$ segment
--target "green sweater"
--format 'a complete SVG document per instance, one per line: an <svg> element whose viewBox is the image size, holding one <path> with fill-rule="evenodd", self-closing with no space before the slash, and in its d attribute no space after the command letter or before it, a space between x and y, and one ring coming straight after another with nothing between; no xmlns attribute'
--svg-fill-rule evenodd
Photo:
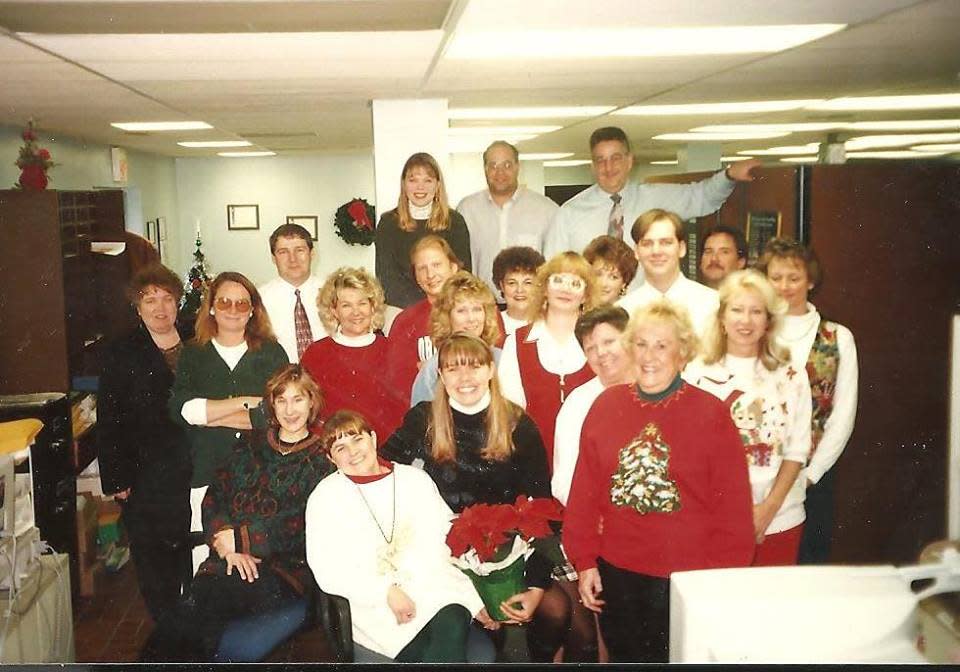
<svg viewBox="0 0 960 672"><path fill-rule="evenodd" d="M189 425L180 414L184 403L195 398L222 399L240 396L263 396L266 382L277 369L289 363L284 349L274 341L267 341L256 351L247 350L232 372L211 343L200 345L192 343L185 346L179 360L168 408L173 420L186 428L190 443L193 472L191 487L199 487L210 483L215 469L223 462L242 435L240 430L223 427L209 427Z"/></svg>

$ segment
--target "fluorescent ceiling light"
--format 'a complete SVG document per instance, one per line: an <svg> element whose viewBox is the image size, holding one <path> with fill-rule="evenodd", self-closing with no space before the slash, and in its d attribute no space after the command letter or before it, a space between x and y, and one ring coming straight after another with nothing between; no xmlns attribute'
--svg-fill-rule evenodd
<svg viewBox="0 0 960 672"><path fill-rule="evenodd" d="M960 108L960 93L951 93L947 94L917 95L863 97L842 97L819 102L806 106L811 110L891 110Z"/></svg>
<svg viewBox="0 0 960 672"><path fill-rule="evenodd" d="M121 122L111 123L112 126L121 130L135 132L166 131L203 130L214 128L208 123L197 121L179 121L177 122Z"/></svg>
<svg viewBox="0 0 960 672"><path fill-rule="evenodd" d="M534 126L466 126L450 127L448 130L448 136L490 136L494 137L499 136L536 135L547 133L561 129L561 125L538 125Z"/></svg>
<svg viewBox="0 0 960 672"><path fill-rule="evenodd" d="M901 134L860 136L849 139L845 143L846 150L860 150L890 147L900 147L909 145L953 142L960 141L960 133L932 133L928 134Z"/></svg>
<svg viewBox="0 0 960 672"><path fill-rule="evenodd" d="M814 156L794 156L790 157L783 157L778 160L782 162L795 163L815 163L818 161L818 157Z"/></svg>
<svg viewBox="0 0 960 672"><path fill-rule="evenodd" d="M780 156L789 155L816 154L819 152L819 143L810 143L805 145L783 146L777 146L764 149L757 149L745 150L737 152L740 155Z"/></svg>
<svg viewBox="0 0 960 672"><path fill-rule="evenodd" d="M574 155L574 152L555 152L551 153L520 153L518 158L522 161L543 161L563 159Z"/></svg>
<svg viewBox="0 0 960 672"><path fill-rule="evenodd" d="M612 112L611 115L622 116L653 116L725 114L775 112L795 110L805 107L810 103L819 102L815 100L777 100L775 101L760 101L708 103L650 105L643 105L631 106Z"/></svg>
<svg viewBox="0 0 960 672"><path fill-rule="evenodd" d="M527 60L625 58L720 54L767 53L783 51L841 30L847 24L801 24L795 25L682 27L538 30L461 31L456 34L444 56L450 59L522 59Z"/></svg>
<svg viewBox="0 0 960 672"><path fill-rule="evenodd" d="M938 144L920 145L912 146L911 150L923 152L948 152L946 153L960 152L960 143L949 143L945 144Z"/></svg>
<svg viewBox="0 0 960 672"><path fill-rule="evenodd" d="M600 116L615 108L611 106L568 106L566 107L522 107L500 108L454 108L448 109L448 118L452 120L514 119L567 118Z"/></svg>
<svg viewBox="0 0 960 672"><path fill-rule="evenodd" d="M651 161L649 165L678 165L678 160L662 160L660 161Z"/></svg>
<svg viewBox="0 0 960 672"><path fill-rule="evenodd" d="M692 132L715 133L758 132L817 132L845 128L846 124L830 122L803 122L799 123L742 124L714 125L701 126L689 129Z"/></svg>
<svg viewBox="0 0 960 672"><path fill-rule="evenodd" d="M747 155L741 156L722 156L720 160L723 162L735 162L743 160L753 159L755 157Z"/></svg>
<svg viewBox="0 0 960 672"><path fill-rule="evenodd" d="M873 151L851 152L846 153L846 158L863 159L905 159L916 158L923 159L942 155L947 152L915 152L908 150L892 150L890 151Z"/></svg>
<svg viewBox="0 0 960 672"><path fill-rule="evenodd" d="M450 136L447 140L447 151L451 153L470 153L472 154L484 152L490 144L496 140L502 140L514 144L537 137L535 134L519 134L517 135L473 136Z"/></svg>
<svg viewBox="0 0 960 672"><path fill-rule="evenodd" d="M187 141L177 142L178 145L189 148L217 148L240 147L245 147L250 146L253 144L247 141L237 140L235 141Z"/></svg>
<svg viewBox="0 0 960 672"><path fill-rule="evenodd" d="M256 157L273 156L277 154L272 151L249 151L245 152L241 151L242 152L218 152L218 156L227 157L234 157L238 158L247 157Z"/></svg>
<svg viewBox="0 0 960 672"><path fill-rule="evenodd" d="M871 121L851 122L844 125L851 130L867 131L890 130L898 131L917 130L939 130L960 129L960 119L944 119L940 120L907 120L885 121Z"/></svg>
<svg viewBox="0 0 960 672"><path fill-rule="evenodd" d="M561 167L570 167L590 164L591 160L578 159L580 160L563 160L545 161L543 165L546 167L554 168Z"/></svg>
<svg viewBox="0 0 960 672"><path fill-rule="evenodd" d="M652 139L666 141L687 141L718 142L744 140L768 139L782 137L790 134L784 131L782 132L765 132L713 133L671 133L654 136Z"/></svg>

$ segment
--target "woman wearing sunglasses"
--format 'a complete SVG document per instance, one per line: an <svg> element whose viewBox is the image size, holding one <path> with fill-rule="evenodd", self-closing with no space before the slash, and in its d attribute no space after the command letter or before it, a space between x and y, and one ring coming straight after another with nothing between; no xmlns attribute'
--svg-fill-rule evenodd
<svg viewBox="0 0 960 672"><path fill-rule="evenodd" d="M266 382L277 369L288 363L285 351L275 340L268 317L256 288L243 274L224 271L216 277L206 293L197 316L193 341L185 346L179 360L169 404L170 413L174 420L187 428L193 470L191 484L192 531L200 531L199 505L216 469L221 466L244 430L252 429L249 410L259 405ZM208 555L208 548L194 549L194 567Z"/></svg>

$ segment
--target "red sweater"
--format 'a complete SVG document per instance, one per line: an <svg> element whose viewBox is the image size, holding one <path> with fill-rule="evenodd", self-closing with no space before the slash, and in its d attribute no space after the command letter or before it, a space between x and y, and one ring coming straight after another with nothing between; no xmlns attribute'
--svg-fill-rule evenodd
<svg viewBox="0 0 960 672"><path fill-rule="evenodd" d="M430 314L432 305L425 299L406 308L395 318L388 335L389 351L386 374L387 380L397 398L401 399L405 407L409 407L412 387L418 373L420 362L425 361L435 354L430 333Z"/></svg>
<svg viewBox="0 0 960 672"><path fill-rule="evenodd" d="M752 510L748 471L738 434L722 401L684 382L676 392L658 402L640 400L634 385L618 385L604 391L595 401L583 424L581 446L564 520L562 544L578 572L596 566L598 556L616 567L650 576L667 577L675 571L749 565L754 552Z"/></svg>
<svg viewBox="0 0 960 672"><path fill-rule="evenodd" d="M324 406L320 417L326 419L337 411L347 409L359 412L370 422L378 437L384 440L399 426L407 409L407 403L397 397L392 387L376 383L387 367L388 341L379 333L372 344L364 347L352 347L339 344L330 337L315 342L302 354L301 363L319 385L324 395Z"/></svg>

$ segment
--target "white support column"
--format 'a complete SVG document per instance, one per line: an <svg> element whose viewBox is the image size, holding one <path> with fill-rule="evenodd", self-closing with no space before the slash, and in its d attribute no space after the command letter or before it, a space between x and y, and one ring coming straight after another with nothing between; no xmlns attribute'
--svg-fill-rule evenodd
<svg viewBox="0 0 960 672"><path fill-rule="evenodd" d="M721 167L722 145L715 143L694 142L677 151L678 167L680 172L716 171Z"/></svg>
<svg viewBox="0 0 960 672"><path fill-rule="evenodd" d="M415 152L428 152L437 160L445 176L449 171L450 165L447 140L448 124L446 99L397 99L393 100L372 100L376 208L379 215L396 207L400 191L401 172L404 162Z"/></svg>

